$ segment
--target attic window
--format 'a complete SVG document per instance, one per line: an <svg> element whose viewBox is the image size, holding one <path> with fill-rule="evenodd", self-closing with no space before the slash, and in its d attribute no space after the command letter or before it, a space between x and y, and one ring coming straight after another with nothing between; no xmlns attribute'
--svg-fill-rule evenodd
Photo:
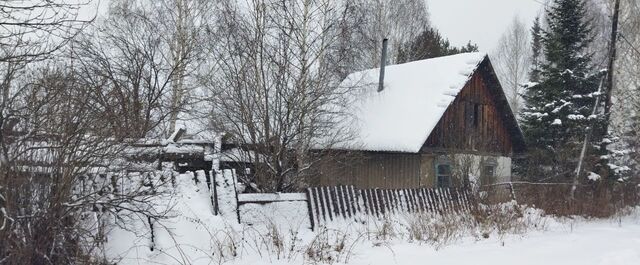
<svg viewBox="0 0 640 265"><path fill-rule="evenodd" d="M479 121L480 117L479 118L480 113L480 109L479 104L475 103L473 106L473 125L476 129L479 125Z"/></svg>

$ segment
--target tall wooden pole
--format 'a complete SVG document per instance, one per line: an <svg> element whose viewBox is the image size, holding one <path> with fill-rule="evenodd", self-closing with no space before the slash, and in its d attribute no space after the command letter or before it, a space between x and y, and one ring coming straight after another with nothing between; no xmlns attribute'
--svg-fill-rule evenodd
<svg viewBox="0 0 640 265"><path fill-rule="evenodd" d="M611 40L609 50L609 61L606 75L600 83L598 92L602 92L602 87L604 84L606 91L605 90L604 123L602 127L601 136L604 137L607 135L610 118L611 100L611 96L613 88L613 70L616 53L616 45L618 29L619 10L620 0L615 0L613 17L612 18L612 23ZM587 130L583 144L575 174L572 187L570 191L570 197L573 199L575 195L576 188L579 183L579 178L582 172L583 164L586 154L588 145L593 131L596 124L595 123ZM596 114L599 104L599 97L596 99L592 114ZM607 145L606 141L602 141L600 148L600 152L605 152Z"/></svg>
<svg viewBox="0 0 640 265"><path fill-rule="evenodd" d="M602 136L604 137L608 134L608 130L610 121L610 114L612 103L611 101L612 97L613 85L614 65L616 54L616 46L618 31L619 9L620 4L620 0L615 0L614 11L612 19L612 24L611 39L609 55L609 60L607 69L606 90L604 112L604 123L603 127ZM605 152L607 145L605 140L601 145L601 152Z"/></svg>

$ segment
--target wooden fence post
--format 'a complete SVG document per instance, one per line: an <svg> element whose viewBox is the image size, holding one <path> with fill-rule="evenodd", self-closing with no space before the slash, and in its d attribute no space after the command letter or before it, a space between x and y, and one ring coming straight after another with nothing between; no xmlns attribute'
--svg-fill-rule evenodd
<svg viewBox="0 0 640 265"><path fill-rule="evenodd" d="M307 189L306 191L307 203L309 215L311 230L314 231L315 231L315 224L313 208L312 204L313 204L312 200L311 189Z"/></svg>

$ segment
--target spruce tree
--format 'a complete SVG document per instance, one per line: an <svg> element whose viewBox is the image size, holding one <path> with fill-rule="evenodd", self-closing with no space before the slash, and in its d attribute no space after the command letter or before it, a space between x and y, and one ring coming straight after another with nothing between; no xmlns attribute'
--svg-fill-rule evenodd
<svg viewBox="0 0 640 265"><path fill-rule="evenodd" d="M541 178L564 176L572 176L580 153L580 148L588 127L593 124L591 114L597 94L599 76L594 73L591 63L592 54L586 51L592 40L590 23L586 18L586 8L583 0L556 0L547 11L546 18L548 29L542 31L541 41L544 59L540 64L539 83L529 88L525 94L526 106L523 113L521 123L530 151L530 169L528 173Z"/></svg>
<svg viewBox="0 0 640 265"><path fill-rule="evenodd" d="M532 55L530 77L530 81L534 83L538 83L539 79L540 71L542 43L541 44L542 38L542 29L540 25L540 18L536 17L534 21L533 25L531 29L531 43Z"/></svg>

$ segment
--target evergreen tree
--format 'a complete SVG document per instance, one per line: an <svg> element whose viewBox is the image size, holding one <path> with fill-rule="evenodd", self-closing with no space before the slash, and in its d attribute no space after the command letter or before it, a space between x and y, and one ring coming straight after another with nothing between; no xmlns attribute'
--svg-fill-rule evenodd
<svg viewBox="0 0 640 265"><path fill-rule="evenodd" d="M533 25L531 31L531 45L532 53L531 64L530 81L535 83L539 82L540 68L541 61L542 39L542 29L540 25L540 18L536 17Z"/></svg>
<svg viewBox="0 0 640 265"><path fill-rule="evenodd" d="M590 60L592 56L587 50L592 40L590 22L585 18L586 10L584 0L556 0L547 12L546 20L549 28L542 31L540 42L543 49L544 62L540 62L539 83L529 88L525 94L526 106L523 113L521 124L531 153L528 160L531 164L528 174L533 177L545 177L572 176L580 153L580 148L588 127L593 124L591 114L597 93L599 76L594 73Z"/></svg>
<svg viewBox="0 0 640 265"><path fill-rule="evenodd" d="M479 49L477 44L473 44L470 40L467 44L459 48L458 53L479 52L478 51Z"/></svg>
<svg viewBox="0 0 640 265"><path fill-rule="evenodd" d="M427 27L422 33L412 40L399 48L398 51L396 61L398 63L402 63L419 60L456 54L470 52L478 52L478 46L469 42L460 48L452 46L449 41L438 32L438 30L432 27Z"/></svg>

